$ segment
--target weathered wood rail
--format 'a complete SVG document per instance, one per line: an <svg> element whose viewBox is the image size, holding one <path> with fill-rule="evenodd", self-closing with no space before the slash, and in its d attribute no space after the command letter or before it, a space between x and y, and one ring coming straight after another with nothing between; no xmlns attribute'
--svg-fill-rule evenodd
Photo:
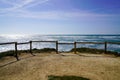
<svg viewBox="0 0 120 80"><path fill-rule="evenodd" d="M20 43L14 42L0 43L0 45L5 45L14 44L15 46L15 57L18 61L19 60L18 53L18 45L20 45L29 44L30 50L29 48L31 55L35 56L32 51L32 44L35 42L39 43L37 42L42 43L55 43L56 45L56 53L58 54L59 53L58 50L58 48L59 50L58 45L73 45L74 47L74 53L76 54L77 53L76 48L77 48L77 44L103 44L104 46L104 50L106 54L107 50L107 44L120 44L120 42L73 42L69 43L65 42L51 41L28 41L30 42L26 42Z"/></svg>
<svg viewBox="0 0 120 80"><path fill-rule="evenodd" d="M75 51L74 51L76 54L76 45L79 44L104 44L104 50L106 54L107 50L107 42L76 42L74 43L75 49L74 47Z"/></svg>
<svg viewBox="0 0 120 80"><path fill-rule="evenodd" d="M17 42L8 42L6 43L0 43L0 45L4 45L13 44L15 45L15 56L18 61L19 59L18 60L18 56L17 52L18 54L17 47Z"/></svg>

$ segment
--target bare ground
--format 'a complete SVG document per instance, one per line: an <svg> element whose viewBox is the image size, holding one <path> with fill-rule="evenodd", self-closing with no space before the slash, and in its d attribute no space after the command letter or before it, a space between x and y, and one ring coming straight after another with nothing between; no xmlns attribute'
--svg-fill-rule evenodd
<svg viewBox="0 0 120 80"><path fill-rule="evenodd" d="M59 54L51 53L45 53L41 54L36 54L36 56L32 56L28 54L23 56L22 56L20 61L16 61L15 59L11 57L7 57L3 59L0 60L0 80L47 80L48 76L51 75L61 76L65 75L70 76L70 75L83 77L88 78L91 80L119 80L120 76L120 58L108 55L102 54L78 54L80 55L69 53L63 53Z"/></svg>

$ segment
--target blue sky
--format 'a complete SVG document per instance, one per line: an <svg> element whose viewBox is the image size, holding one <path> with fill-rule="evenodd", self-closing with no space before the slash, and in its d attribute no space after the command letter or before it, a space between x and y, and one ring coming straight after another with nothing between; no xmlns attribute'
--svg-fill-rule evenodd
<svg viewBox="0 0 120 80"><path fill-rule="evenodd" d="M0 34L120 34L120 0L0 0Z"/></svg>

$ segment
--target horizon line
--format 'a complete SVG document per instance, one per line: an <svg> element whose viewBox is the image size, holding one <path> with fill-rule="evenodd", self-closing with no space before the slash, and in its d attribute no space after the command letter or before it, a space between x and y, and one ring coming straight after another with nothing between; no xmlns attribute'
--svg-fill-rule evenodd
<svg viewBox="0 0 120 80"><path fill-rule="evenodd" d="M92 33L94 34L89 33L91 34L84 34L78 33L80 34L76 33L72 34L71 33L65 34L67 33L63 34L65 33L55 34L38 34L34 33L36 34L0 34L0 36L5 35L14 35L18 36L25 35L52 35L50 36L54 35L52 36L56 35L54 36L61 35L82 35L80 36L84 35L88 36L86 35L105 35L103 36L107 35L105 36L109 35L107 36L112 35L110 36L115 35L119 35L120 37L120 33L116 34L118 33L115 33L111 34L107 33L103 34L105 33L98 34Z"/></svg>

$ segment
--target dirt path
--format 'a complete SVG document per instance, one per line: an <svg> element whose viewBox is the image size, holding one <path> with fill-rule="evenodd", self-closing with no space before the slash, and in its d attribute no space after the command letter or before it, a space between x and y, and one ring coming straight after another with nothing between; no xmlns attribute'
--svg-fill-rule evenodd
<svg viewBox="0 0 120 80"><path fill-rule="evenodd" d="M67 53L63 53L61 54L36 54L36 56L32 57L27 57L20 60L21 61L14 62L10 64L6 65L2 67L0 67L0 80L47 80L47 77L50 75L55 75L59 76L68 75L79 76L83 77L88 78L91 80L119 80L120 68L120 58L119 58L103 55L87 54L83 55L79 54L79 55ZM0 62L2 63L1 60Z"/></svg>

